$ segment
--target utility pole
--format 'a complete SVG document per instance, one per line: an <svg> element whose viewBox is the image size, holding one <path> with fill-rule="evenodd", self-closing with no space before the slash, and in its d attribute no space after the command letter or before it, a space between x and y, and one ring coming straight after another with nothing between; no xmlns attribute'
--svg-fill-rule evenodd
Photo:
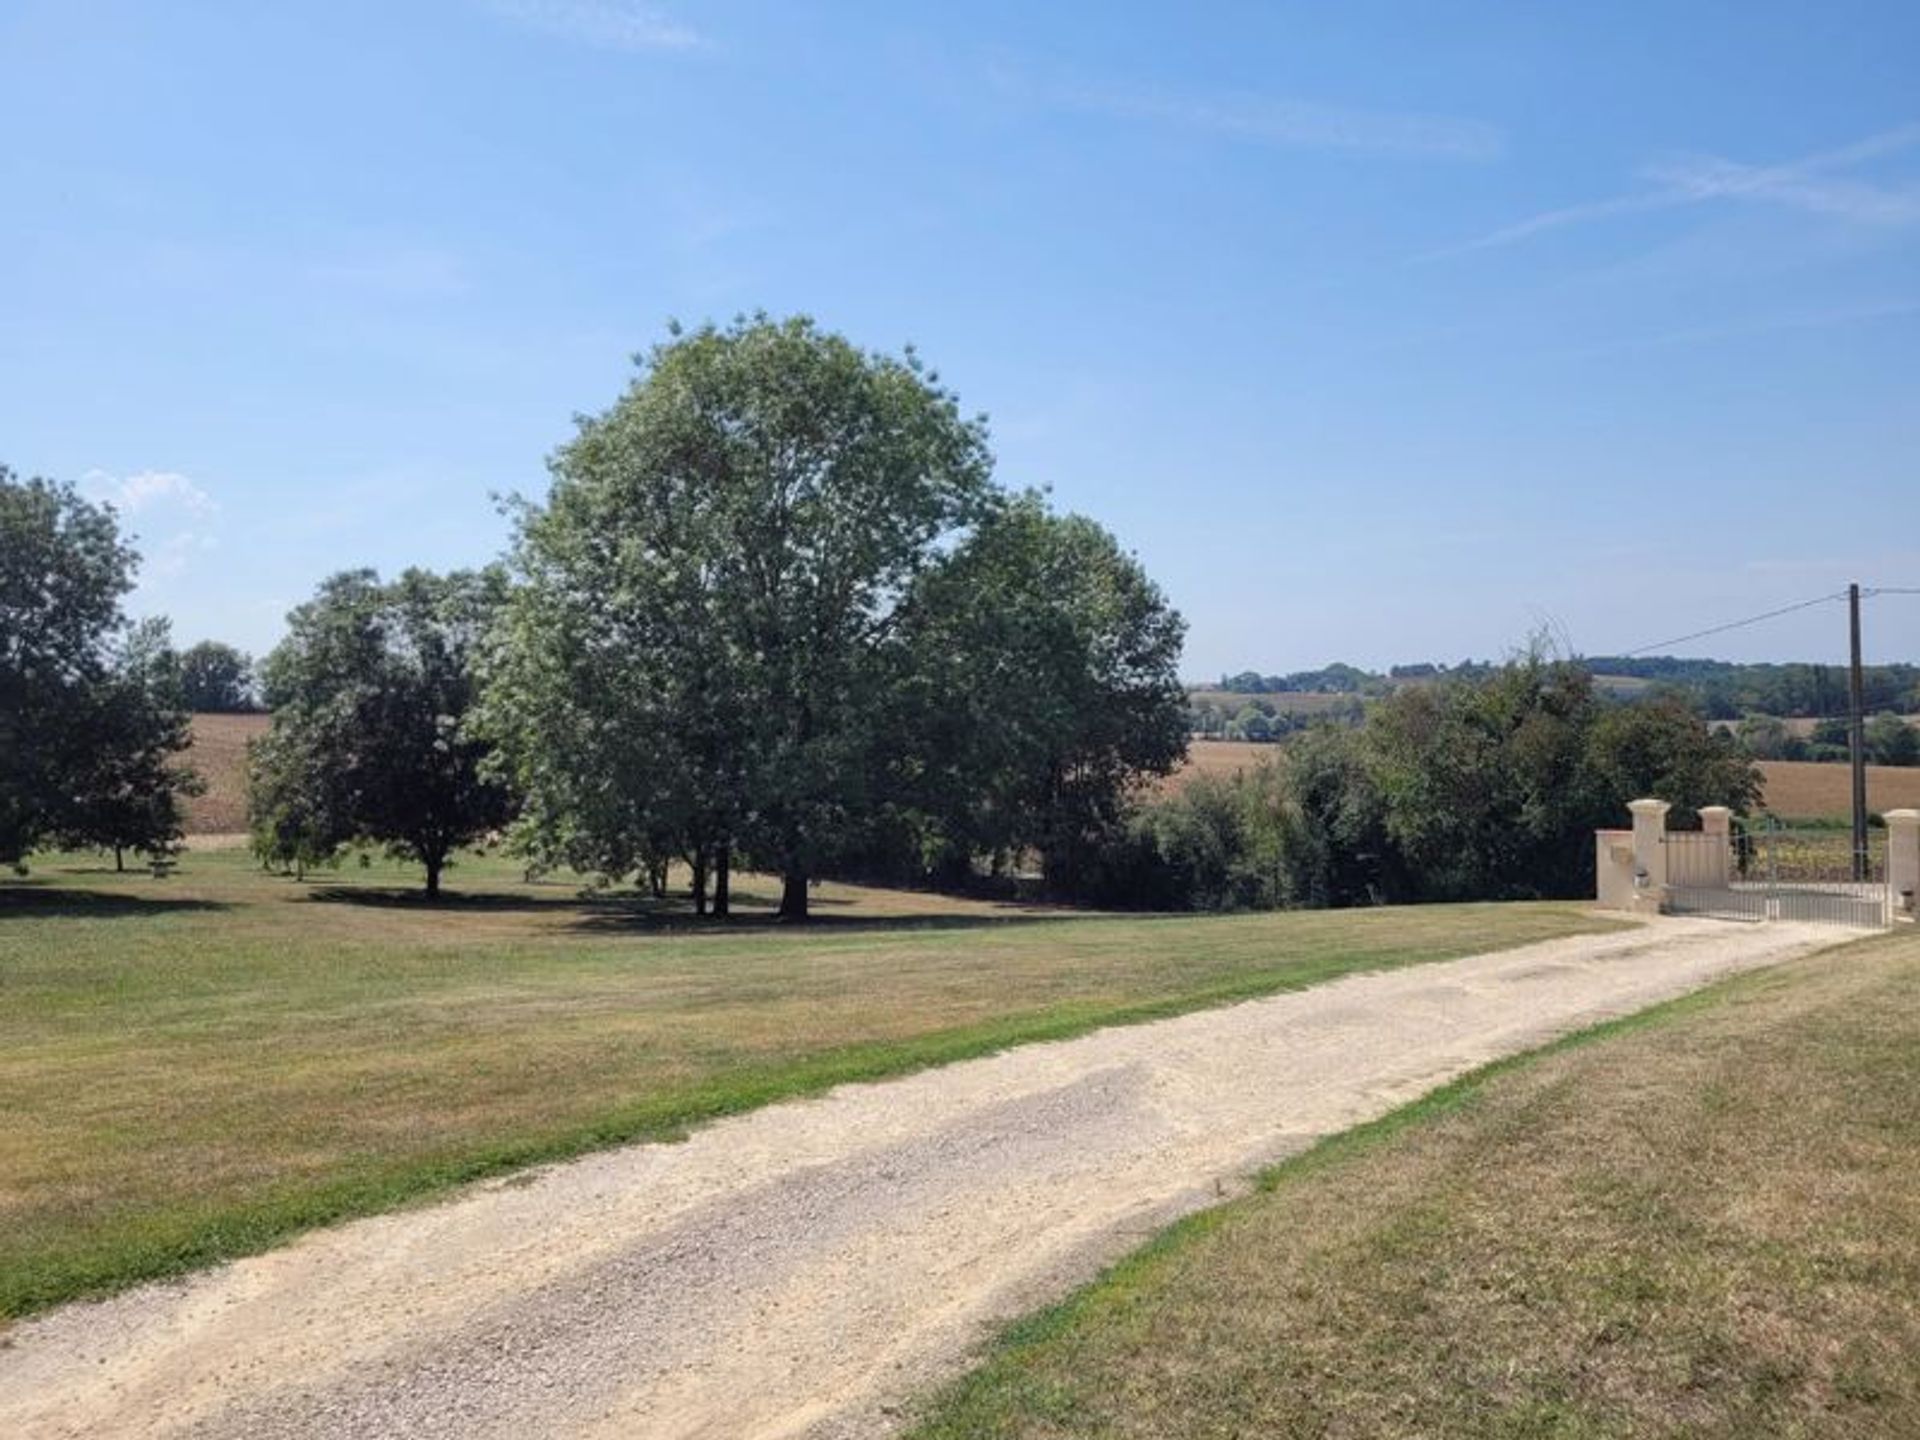
<svg viewBox="0 0 1920 1440"><path fill-rule="evenodd" d="M1869 876L1865 739L1860 604L1861 594L1859 585L1853 582L1848 589L1850 620L1850 716L1849 739L1852 791L1852 877L1855 882L1865 882Z"/></svg>

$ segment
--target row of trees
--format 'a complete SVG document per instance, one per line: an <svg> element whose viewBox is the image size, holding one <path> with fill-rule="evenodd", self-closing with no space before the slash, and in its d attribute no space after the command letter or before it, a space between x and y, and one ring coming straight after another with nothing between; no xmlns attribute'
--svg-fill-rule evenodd
<svg viewBox="0 0 1920 1440"><path fill-rule="evenodd" d="M867 353L803 320L752 319L675 335L648 354L629 392L558 451L546 504L517 503L514 549L501 568L443 578L412 571L389 586L365 571L337 576L291 618L290 635L262 667L275 724L255 755L254 825L262 855L296 865L326 861L350 838L378 840L423 863L431 893L453 849L503 829L535 863L661 883L669 859L691 863L696 907L727 910L731 869L743 862L783 876L781 914L804 918L812 879L845 870L953 878L1033 853L1056 879L1083 872L1140 778L1168 772L1185 751L1183 696L1176 675L1183 624L1139 567L1099 526L994 486L985 431L916 359Z"/></svg>
<svg viewBox="0 0 1920 1440"><path fill-rule="evenodd" d="M1652 683L1657 692L1681 695L1710 719L1726 721L1752 714L1811 719L1845 712L1848 704L1848 677L1844 667L1807 663L1745 663L1661 656L1585 657L1586 667L1598 676ZM1248 671L1222 677L1218 690L1247 694L1311 691L1376 696L1387 693L1399 683L1440 678L1482 679L1496 667L1487 662L1468 660L1453 666L1429 663L1394 665L1384 675L1343 664L1276 677ZM1871 711L1913 713L1920 710L1920 666L1903 663L1863 667L1864 705Z"/></svg>
<svg viewBox="0 0 1920 1440"><path fill-rule="evenodd" d="M88 503L70 487L35 478L22 480L0 465L0 862L18 868L33 849L50 844L112 850L118 867L128 851L164 853L176 846L182 832L182 798L199 789L199 780L178 758L189 742L183 671L163 620L131 623L121 609L139 558L121 538L112 508Z"/></svg>
<svg viewBox="0 0 1920 1440"><path fill-rule="evenodd" d="M1592 657L1588 663L1597 673L1643 679L1687 695L1711 719L1732 720L1751 713L1797 718L1825 717L1845 713L1849 704L1849 680L1845 666L1804 663L1741 663L1661 657ZM1920 712L1920 666L1900 663L1863 666L1863 704L1869 711Z"/></svg>
<svg viewBox="0 0 1920 1440"><path fill-rule="evenodd" d="M1831 717L1817 721L1808 735L1797 734L1781 717L1756 714L1743 717L1733 730L1744 751L1757 760L1845 762L1851 758L1849 721ZM1920 765L1920 730L1900 715L1887 710L1867 718L1864 727L1866 758L1872 764L1905 767Z"/></svg>
<svg viewBox="0 0 1920 1440"><path fill-rule="evenodd" d="M1593 830L1622 822L1624 801L1647 793L1675 801L1674 823L1689 824L1701 805L1725 803L1743 812L1758 800L1761 777L1730 737L1713 734L1687 704L1673 697L1624 704L1599 693L1586 667L1534 655L1475 679L1455 679L1401 691L1372 705L1358 728L1322 724L1288 742L1282 761L1233 778L1201 777L1138 814L1090 890L1102 902L1177 909L1352 905L1398 901L1575 897L1591 894Z"/></svg>
<svg viewBox="0 0 1920 1440"><path fill-rule="evenodd" d="M1263 675L1251 670L1222 676L1217 689L1223 692L1242 694L1299 693L1332 693L1362 695L1384 694L1389 687L1386 678L1339 661L1317 670L1303 671L1282 675Z"/></svg>
<svg viewBox="0 0 1920 1440"><path fill-rule="evenodd" d="M337 574L289 616L288 636L259 669L274 724L253 753L252 822L260 855L296 869L331 862L351 843L376 842L422 864L431 896L457 849L502 839L540 865L662 885L669 861L690 865L696 908L726 912L736 865L779 873L782 915L804 918L813 880L828 873L959 882L1036 863L1055 894L1132 905L1334 904L1585 892L1592 831L1637 792L1745 807L1754 798L1752 765L1678 701L1614 704L1582 666L1541 660L1402 684L1349 719L1292 737L1284 767L1235 782L1204 782L1143 809L1144 781L1170 772L1184 754L1189 718L1176 671L1184 625L1134 559L1095 523L994 485L985 430L916 358L867 353L803 320L754 319L674 335L648 354L628 391L556 453L545 503L516 502L513 548L501 564L468 573ZM177 836L186 677L160 626L129 627L117 608L134 563L106 513L59 487L8 480L7 610L0 855L18 856L47 837L144 846ZM206 678L234 701L250 693L245 656L207 652Z"/></svg>
<svg viewBox="0 0 1920 1440"><path fill-rule="evenodd" d="M1283 708L1259 696L1230 708L1211 699L1199 699L1189 695L1186 723L1191 734L1202 738L1258 742L1276 742L1319 723L1330 722L1353 725L1361 722L1367 702L1358 696L1345 697L1310 712Z"/></svg>

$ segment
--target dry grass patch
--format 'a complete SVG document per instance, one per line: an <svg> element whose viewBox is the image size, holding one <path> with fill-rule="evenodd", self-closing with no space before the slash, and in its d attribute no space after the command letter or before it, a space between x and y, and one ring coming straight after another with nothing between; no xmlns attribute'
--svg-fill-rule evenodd
<svg viewBox="0 0 1920 1440"><path fill-rule="evenodd" d="M1404 965L1602 927L1575 905L1478 906L1237 917L1088 917L832 885L817 894L821 924L796 930L765 923L778 897L772 881L743 876L736 923L710 926L625 896L583 900L570 883L524 884L504 861L467 862L449 876L456 893L435 907L396 887L418 879L381 863L299 884L258 873L240 853L191 853L171 880L116 876L84 862L43 864L28 883L0 885L0 1174L0 1316L261 1248L305 1226L386 1207L465 1179L626 1139L672 1135L692 1123L788 1096L991 1050L1318 982L1353 970Z"/></svg>
<svg viewBox="0 0 1920 1440"><path fill-rule="evenodd" d="M1285 753L1283 747L1274 743L1221 740L1194 739L1190 742L1185 763L1159 783L1159 789L1174 793L1196 776L1209 775L1226 779L1242 773L1249 773L1263 765L1283 763Z"/></svg>
<svg viewBox="0 0 1920 1440"><path fill-rule="evenodd" d="M184 757L206 783L206 793L185 801L187 835L238 834L247 830L247 744L267 732L271 718L261 714L202 714L192 717L192 744Z"/></svg>
<svg viewBox="0 0 1920 1440"><path fill-rule="evenodd" d="M1187 1222L1072 1301L1018 1328L988 1365L944 1398L920 1438L1006 1436L1908 1436L1920 1430L1920 937L1909 932L1745 978L1529 1060L1501 1065L1276 1170L1262 1194Z"/></svg>

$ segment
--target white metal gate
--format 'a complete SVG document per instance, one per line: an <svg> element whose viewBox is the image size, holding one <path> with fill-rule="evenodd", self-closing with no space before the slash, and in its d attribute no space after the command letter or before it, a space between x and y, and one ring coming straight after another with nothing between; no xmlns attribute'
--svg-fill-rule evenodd
<svg viewBox="0 0 1920 1440"><path fill-rule="evenodd" d="M1870 831L1868 851L1856 857L1847 831L1787 828L1764 816L1759 822L1736 825L1729 834L1671 831L1664 838L1669 909L1677 913L1759 921L1768 919L1882 929L1892 922L1891 897L1886 878L1885 831Z"/></svg>

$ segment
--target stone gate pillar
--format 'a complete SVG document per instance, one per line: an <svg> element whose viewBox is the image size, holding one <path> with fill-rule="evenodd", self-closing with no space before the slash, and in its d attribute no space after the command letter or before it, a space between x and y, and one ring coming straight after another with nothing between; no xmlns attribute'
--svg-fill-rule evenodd
<svg viewBox="0 0 1920 1440"><path fill-rule="evenodd" d="M1728 806L1701 806L1700 813L1703 834L1710 839L1701 846L1705 852L1700 859L1702 874L1696 883L1712 888L1725 888L1728 884L1732 873L1731 858L1731 810Z"/></svg>
<svg viewBox="0 0 1920 1440"><path fill-rule="evenodd" d="M1887 878L1895 920L1914 921L1920 909L1920 809L1895 809L1885 813L1884 819L1888 830Z"/></svg>
<svg viewBox="0 0 1920 1440"><path fill-rule="evenodd" d="M1628 806L1633 818L1634 887L1634 913L1658 914L1665 902L1667 882L1667 854L1664 842L1667 815L1671 808L1670 802L1645 797L1629 802Z"/></svg>

